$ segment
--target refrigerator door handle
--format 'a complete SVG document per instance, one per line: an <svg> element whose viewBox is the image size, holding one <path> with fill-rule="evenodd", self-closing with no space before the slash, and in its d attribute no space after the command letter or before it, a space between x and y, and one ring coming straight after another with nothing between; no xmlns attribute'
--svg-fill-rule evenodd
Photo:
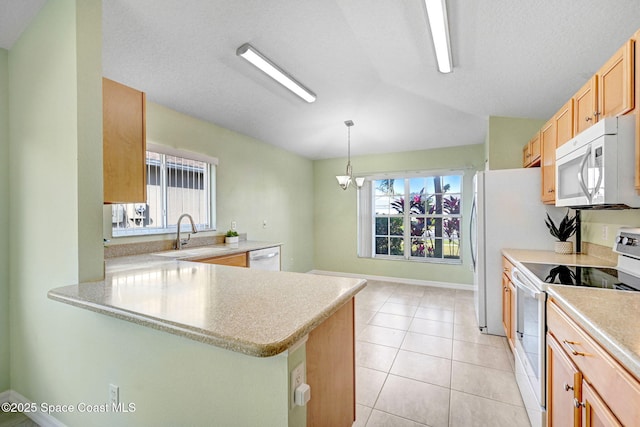
<svg viewBox="0 0 640 427"><path fill-rule="evenodd" d="M477 261L476 257L477 243L477 235L476 238L476 242L474 242L474 230L472 229L475 217L477 223L476 214L477 216L477 196L474 195L471 211L470 218L469 228L470 232L470 243L471 255L473 270L476 271Z"/></svg>

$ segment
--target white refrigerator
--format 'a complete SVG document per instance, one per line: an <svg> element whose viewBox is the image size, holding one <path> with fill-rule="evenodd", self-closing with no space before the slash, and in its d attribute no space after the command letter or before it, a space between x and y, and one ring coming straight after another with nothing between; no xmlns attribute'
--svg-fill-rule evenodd
<svg viewBox="0 0 640 427"><path fill-rule="evenodd" d="M478 325L483 333L498 335L505 335L502 323L502 255L500 251L504 248L553 250L554 239L550 234L544 222L547 211L556 223L566 213L566 208L558 208L541 204L541 168L523 168L521 169L495 170L478 172L474 178L474 197L471 215L471 248L474 271L474 296Z"/></svg>

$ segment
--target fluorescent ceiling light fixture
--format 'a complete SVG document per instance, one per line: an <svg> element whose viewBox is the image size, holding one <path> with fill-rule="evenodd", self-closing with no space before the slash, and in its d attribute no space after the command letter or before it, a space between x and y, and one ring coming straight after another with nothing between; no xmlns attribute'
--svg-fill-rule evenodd
<svg viewBox="0 0 640 427"><path fill-rule="evenodd" d="M245 43L237 49L236 54L248 61L275 80L282 85L307 102L312 104L316 99L316 95L311 91L263 55L248 43Z"/></svg>
<svg viewBox="0 0 640 427"><path fill-rule="evenodd" d="M446 0L425 0L426 10L435 50L439 71L443 73L448 73L452 72L452 65L448 23L446 4Z"/></svg>

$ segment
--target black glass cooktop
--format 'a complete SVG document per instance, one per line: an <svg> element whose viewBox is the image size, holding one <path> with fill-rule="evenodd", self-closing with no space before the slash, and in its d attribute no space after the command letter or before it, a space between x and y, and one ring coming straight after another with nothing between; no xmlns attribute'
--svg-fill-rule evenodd
<svg viewBox="0 0 640 427"><path fill-rule="evenodd" d="M529 263L523 263L523 266L540 279L540 280L550 284L560 284L564 285L614 289L636 291L640 291L640 279L638 278L613 268L574 266Z"/></svg>

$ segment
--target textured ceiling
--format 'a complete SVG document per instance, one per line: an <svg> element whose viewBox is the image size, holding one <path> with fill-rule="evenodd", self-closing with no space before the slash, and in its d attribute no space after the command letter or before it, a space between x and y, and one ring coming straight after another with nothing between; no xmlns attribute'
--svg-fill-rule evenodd
<svg viewBox="0 0 640 427"><path fill-rule="evenodd" d="M524 1L502 0L480 1L448 0L454 73L438 74L422 0L325 0L321 1L269 0L103 0L103 75L146 92L149 100L314 159L346 156L346 128L343 120L352 119L352 155L405 151L484 142L488 115L547 119L640 27L640 3L636 0L532 0ZM236 48L247 41L315 92L319 98L312 104L305 103L235 55ZM4 7L8 0L0 0L0 7Z"/></svg>
<svg viewBox="0 0 640 427"><path fill-rule="evenodd" d="M6 49L10 49L33 18L44 4L47 0L0 0L0 48Z"/></svg>

